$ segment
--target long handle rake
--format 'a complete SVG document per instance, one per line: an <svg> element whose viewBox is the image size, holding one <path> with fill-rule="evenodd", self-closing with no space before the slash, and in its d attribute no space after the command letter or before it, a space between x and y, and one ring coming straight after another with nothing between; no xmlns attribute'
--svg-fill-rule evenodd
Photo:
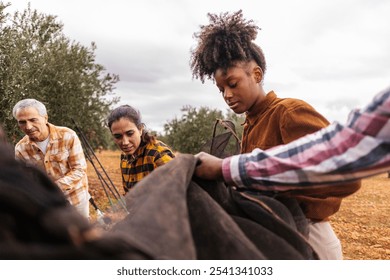
<svg viewBox="0 0 390 280"><path fill-rule="evenodd" d="M110 177L107 173L105 169L99 159L96 155L93 149L82 130L77 126L77 125L73 118L72 120L83 144L85 148L86 154L88 153L87 159L89 160L94 168L96 173L97 173L99 180L101 180L103 186L105 185L114 197L119 203L121 207L125 210L126 213L128 213L124 198L119 192L112 181ZM93 159L97 160L96 161L99 165L109 183L107 183L107 182L100 172L95 164ZM105 190L107 196L111 205L112 206L114 205L113 204L109 196L107 191Z"/></svg>

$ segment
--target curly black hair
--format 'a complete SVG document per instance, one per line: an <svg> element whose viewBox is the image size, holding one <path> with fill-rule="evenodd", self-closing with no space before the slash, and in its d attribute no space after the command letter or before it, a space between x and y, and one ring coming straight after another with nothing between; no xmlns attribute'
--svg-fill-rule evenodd
<svg viewBox="0 0 390 280"><path fill-rule="evenodd" d="M200 32L194 34L194 38L198 39L198 44L196 48L191 51L191 60L190 64L193 78L199 78L204 84L205 78L211 79L216 70L221 68L225 70L239 62L243 61L247 62L254 60L265 74L266 64L264 55L262 49L252 41L256 39L259 27L255 25L253 20L245 20L242 14L242 10L230 14L226 12L219 15L209 13L207 14L210 21L210 25L200 25Z"/></svg>

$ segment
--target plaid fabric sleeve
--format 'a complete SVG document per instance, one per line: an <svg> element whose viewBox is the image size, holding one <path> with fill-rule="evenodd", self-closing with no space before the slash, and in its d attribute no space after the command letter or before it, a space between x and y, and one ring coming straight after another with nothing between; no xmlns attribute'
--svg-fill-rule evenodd
<svg viewBox="0 0 390 280"><path fill-rule="evenodd" d="M173 159L175 156L174 154L169 147L164 144L165 143L160 142L160 143L156 145L156 150L157 154L155 158L155 163L157 167L163 165Z"/></svg>
<svg viewBox="0 0 390 280"><path fill-rule="evenodd" d="M388 171L390 167L390 89L387 89L376 96L373 100L365 109L351 113L346 125L335 123L319 131L296 140L286 145L282 145L265 151L257 149L251 153L234 156L223 160L222 170L225 181L244 188L252 188L267 191L284 191L316 185L345 182L363 178Z"/></svg>
<svg viewBox="0 0 390 280"><path fill-rule="evenodd" d="M81 143L78 137L75 132L70 133L66 133L64 136L64 140L62 144L66 146L68 150L69 155L68 160L69 169L66 175L56 181L57 185L62 189L65 194L69 193L80 187L84 187L86 185L82 181L86 177L86 173L87 165L82 148Z"/></svg>

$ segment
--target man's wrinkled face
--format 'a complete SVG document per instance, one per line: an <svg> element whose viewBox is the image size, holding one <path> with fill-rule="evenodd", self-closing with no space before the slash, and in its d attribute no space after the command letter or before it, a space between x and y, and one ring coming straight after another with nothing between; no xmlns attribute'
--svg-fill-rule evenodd
<svg viewBox="0 0 390 280"><path fill-rule="evenodd" d="M30 107L19 109L16 113L16 119L18 123L19 128L28 136L30 140L36 142L45 140L49 134L49 130L47 125L48 117L46 116L41 116L36 108Z"/></svg>

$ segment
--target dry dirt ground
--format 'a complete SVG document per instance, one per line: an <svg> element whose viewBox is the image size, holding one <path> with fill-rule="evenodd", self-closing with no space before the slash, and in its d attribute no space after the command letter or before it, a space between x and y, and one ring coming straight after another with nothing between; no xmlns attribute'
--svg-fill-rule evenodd
<svg viewBox="0 0 390 280"><path fill-rule="evenodd" d="M390 260L390 179L385 173L371 178L364 179L362 182L362 188L356 193L343 200L340 211L332 217L331 222L342 243L344 256L345 259L362 260L366 260L383 259Z"/></svg>
<svg viewBox="0 0 390 280"><path fill-rule="evenodd" d="M331 222L335 231L341 240L343 248L344 259L351 260L390 260L390 180L385 173L377 176L363 180L362 187L359 191L343 200L340 211L331 218ZM119 152L108 151L96 152L97 157L112 181L117 188L119 193L122 194L121 177L119 167ZM106 197L102 186L92 166L89 164L88 170L91 193L97 203L102 210L107 208L110 204ZM91 208L92 218L96 212ZM101 169L99 173L104 173ZM116 216L113 212L112 216Z"/></svg>

